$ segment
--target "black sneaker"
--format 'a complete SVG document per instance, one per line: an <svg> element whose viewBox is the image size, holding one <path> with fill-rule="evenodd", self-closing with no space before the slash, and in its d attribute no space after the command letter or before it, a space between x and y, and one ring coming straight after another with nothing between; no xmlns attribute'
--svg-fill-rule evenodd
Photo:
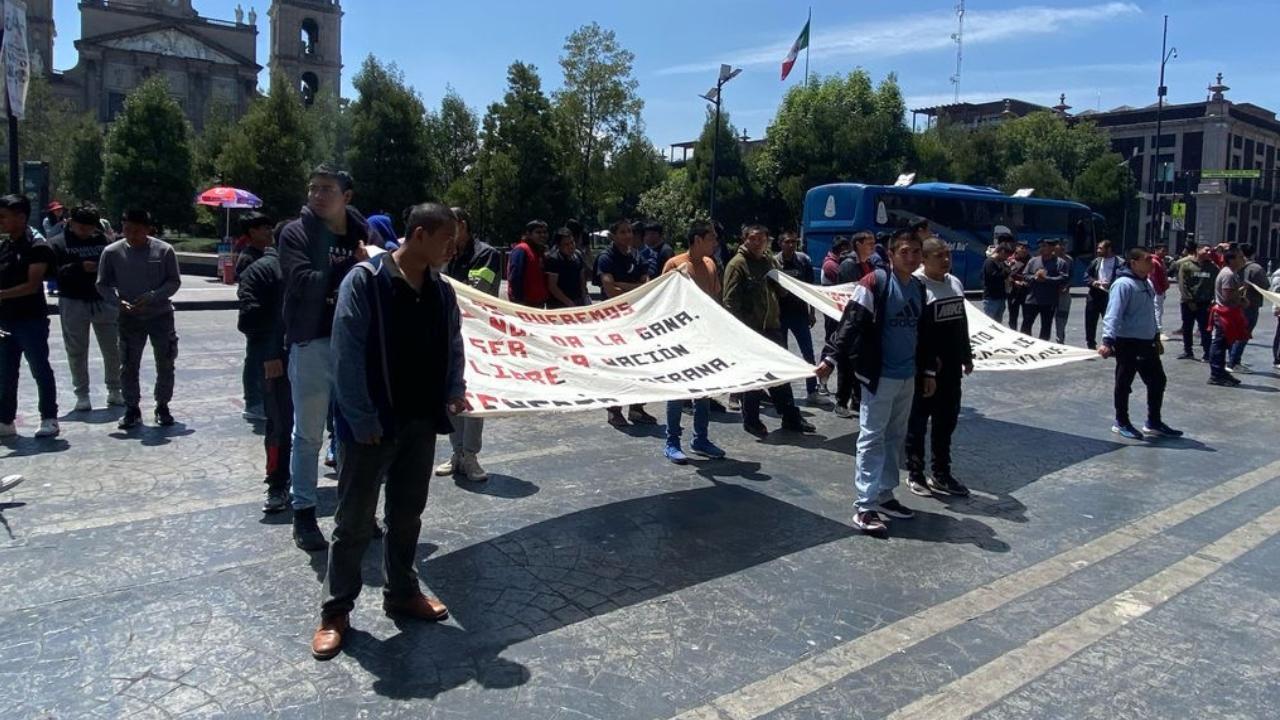
<svg viewBox="0 0 1280 720"><path fill-rule="evenodd" d="M1229 375L1224 375L1222 376L1211 376L1207 382L1210 385L1228 387L1234 387L1241 382Z"/></svg>
<svg viewBox="0 0 1280 720"><path fill-rule="evenodd" d="M156 424L162 427L172 427L176 422L173 416L166 405L161 405L156 407L154 415Z"/></svg>
<svg viewBox="0 0 1280 720"><path fill-rule="evenodd" d="M289 495L287 486L283 487L268 487L261 511L267 514L273 514L281 512L287 508L288 504Z"/></svg>
<svg viewBox="0 0 1280 720"><path fill-rule="evenodd" d="M654 425L658 424L657 419L641 408L633 408L629 410L627 418L632 424L639 425Z"/></svg>
<svg viewBox="0 0 1280 720"><path fill-rule="evenodd" d="M1193 360L1197 359L1193 353L1186 353L1184 352L1177 357L1177 359L1182 360Z"/></svg>
<svg viewBox="0 0 1280 720"><path fill-rule="evenodd" d="M812 424L802 418L797 416L783 421L781 428L786 431L802 433L812 433L816 431L816 427Z"/></svg>
<svg viewBox="0 0 1280 720"><path fill-rule="evenodd" d="M888 500L880 503L875 508L876 512L886 515L892 518L903 519L912 519L915 514L912 510L903 505L893 497Z"/></svg>
<svg viewBox="0 0 1280 720"><path fill-rule="evenodd" d="M746 432L751 435L763 439L769 435L769 430L763 423L758 421L754 423L744 423L743 427Z"/></svg>
<svg viewBox="0 0 1280 720"><path fill-rule="evenodd" d="M1176 430L1161 421L1153 423L1149 422L1144 425L1143 430L1144 434L1155 436L1174 438L1182 437L1185 432Z"/></svg>
<svg viewBox="0 0 1280 720"><path fill-rule="evenodd" d="M141 423L142 419L142 415L140 409L135 406L130 406L126 411L117 424L118 429L126 430L138 427Z"/></svg>
<svg viewBox="0 0 1280 720"><path fill-rule="evenodd" d="M616 428L621 428L628 427L629 424L622 414L620 410L608 410L608 424Z"/></svg>
<svg viewBox="0 0 1280 720"><path fill-rule="evenodd" d="M887 526L876 512L863 510L855 513L853 519L853 525L865 533L876 535L884 535L887 531Z"/></svg>
<svg viewBox="0 0 1280 720"><path fill-rule="evenodd" d="M316 519L316 511L313 507L294 511L293 522L293 538L296 546L305 551L312 552L328 549L329 544L318 527Z"/></svg>
<svg viewBox="0 0 1280 720"><path fill-rule="evenodd" d="M906 481L906 485L913 494L923 497L931 497L932 493L929 488L928 483L923 473L917 473L911 472Z"/></svg>
<svg viewBox="0 0 1280 720"><path fill-rule="evenodd" d="M933 477L928 480L928 485L930 489L937 493L959 497L966 497L970 495L968 488L958 481L949 473L935 473Z"/></svg>

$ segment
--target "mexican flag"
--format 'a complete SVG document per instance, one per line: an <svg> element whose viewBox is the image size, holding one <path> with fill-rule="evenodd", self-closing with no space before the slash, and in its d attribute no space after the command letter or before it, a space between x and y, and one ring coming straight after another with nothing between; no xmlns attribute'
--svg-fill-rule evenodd
<svg viewBox="0 0 1280 720"><path fill-rule="evenodd" d="M787 56L782 63L781 80L785 81L793 68L798 57L799 52L808 48L810 39L810 22L807 21L802 31L793 44Z"/></svg>

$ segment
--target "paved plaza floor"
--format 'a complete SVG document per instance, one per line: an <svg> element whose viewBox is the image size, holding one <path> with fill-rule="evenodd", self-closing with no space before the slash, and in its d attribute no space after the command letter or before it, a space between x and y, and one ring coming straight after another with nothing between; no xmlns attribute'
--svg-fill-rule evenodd
<svg viewBox="0 0 1280 720"><path fill-rule="evenodd" d="M381 549L372 546L347 648L330 663L310 658L326 556L301 553L291 542L287 515L261 515L262 439L239 416L242 346L233 311L180 312L176 428L118 432L113 411L74 415L59 333L52 339L65 417L61 439L34 441L35 390L25 377L20 402L21 438L0 444L0 474L22 472L28 480L0 500L0 718L531 718L625 720L648 718L1280 718L1280 378L1267 369L1234 390L1207 386L1207 365L1165 357L1170 383L1165 419L1189 433L1183 440L1134 443L1111 434L1111 362L1095 361L1033 372L978 373L968 381L956 446L956 474L976 491L969 499L923 499L898 491L917 519L892 522L889 539L866 538L849 525L856 422L806 409L819 431L807 437L777 432L761 442L742 432L737 415L713 414L712 437L730 457L677 468L664 461L659 428L611 429L600 412L490 421L482 459L493 476L485 485L434 478L418 554L424 582L453 612L439 625L392 621L380 612ZM1267 312L1245 361L1269 369L1274 319ZM331 531L336 488L332 475L321 480L322 529ZM1077 298L1069 340L1082 345L1083 303ZM1141 421L1144 392L1138 385L1133 414Z"/></svg>

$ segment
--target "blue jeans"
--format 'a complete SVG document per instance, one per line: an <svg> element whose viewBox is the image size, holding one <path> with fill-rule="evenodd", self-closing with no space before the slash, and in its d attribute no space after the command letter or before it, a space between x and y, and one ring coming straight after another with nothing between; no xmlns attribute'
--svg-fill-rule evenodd
<svg viewBox="0 0 1280 720"><path fill-rule="evenodd" d="M1228 345L1225 338L1225 329L1220 321L1212 320L1212 332L1207 359L1210 366L1210 378L1220 378L1228 375L1226 368Z"/></svg>
<svg viewBox="0 0 1280 720"><path fill-rule="evenodd" d="M863 387L859 423L860 430L857 442L856 473L855 480L857 495L855 506L858 511L870 510L880 503L891 499L900 479L900 459L902 455L915 391L916 378L896 379L881 377L875 393Z"/></svg>
<svg viewBox="0 0 1280 720"><path fill-rule="evenodd" d="M263 367L272 343L276 341L273 333L251 333L246 335L245 359L242 374L242 381L245 409L264 412L264 389L265 379Z"/></svg>
<svg viewBox="0 0 1280 720"><path fill-rule="evenodd" d="M0 329L9 334L0 340L0 423L12 424L16 418L17 396L21 358L25 356L30 370L37 386L41 419L56 419L58 415L57 394L54 374L49 361L48 339L50 330L50 323L47 317L35 319L0 321Z"/></svg>
<svg viewBox="0 0 1280 720"><path fill-rule="evenodd" d="M983 310L986 315L994 320L998 323L1002 322L1006 308L1007 299L983 299Z"/></svg>
<svg viewBox="0 0 1280 720"><path fill-rule="evenodd" d="M1249 341L1245 340L1234 343L1229 350L1229 356L1228 365L1237 365L1241 363L1244 350L1245 350ZM1248 307L1243 310L1250 333L1252 333L1258 322L1260 308Z"/></svg>
<svg viewBox="0 0 1280 720"><path fill-rule="evenodd" d="M812 365L816 364L811 330L807 313L783 313L780 319L784 344L785 345L787 333L794 335L799 350L803 358ZM815 376L810 375L806 380L806 393L814 393L817 389L817 381Z"/></svg>
<svg viewBox="0 0 1280 720"><path fill-rule="evenodd" d="M291 503L294 511L315 507L318 476L318 459L324 440L326 421L330 403L333 370L329 338L318 338L308 342L291 345L288 369L294 410L294 419L290 459L291 491Z"/></svg>
<svg viewBox="0 0 1280 720"><path fill-rule="evenodd" d="M709 415L709 398L700 398L693 401L693 414L694 440L704 442L708 441ZM667 401L667 417L666 428L668 444L679 444L682 433L681 418L683 405L683 401Z"/></svg>

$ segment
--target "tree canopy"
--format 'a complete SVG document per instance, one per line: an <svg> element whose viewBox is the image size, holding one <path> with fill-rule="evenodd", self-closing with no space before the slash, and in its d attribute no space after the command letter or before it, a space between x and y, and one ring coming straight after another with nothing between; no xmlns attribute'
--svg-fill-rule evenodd
<svg viewBox="0 0 1280 720"><path fill-rule="evenodd" d="M275 74L272 78L270 95L255 100L229 137L217 161L217 170L224 183L256 193L263 201L262 211L280 219L295 216L305 201L305 188L313 136L306 121L300 96L283 74Z"/></svg>
<svg viewBox="0 0 1280 720"><path fill-rule="evenodd" d="M118 217L127 206L149 209L159 226L183 227L194 219L194 185L190 126L181 108L169 94L168 86L161 75L146 81L132 92L125 101L123 110L113 123L105 140L102 197L110 216Z"/></svg>

